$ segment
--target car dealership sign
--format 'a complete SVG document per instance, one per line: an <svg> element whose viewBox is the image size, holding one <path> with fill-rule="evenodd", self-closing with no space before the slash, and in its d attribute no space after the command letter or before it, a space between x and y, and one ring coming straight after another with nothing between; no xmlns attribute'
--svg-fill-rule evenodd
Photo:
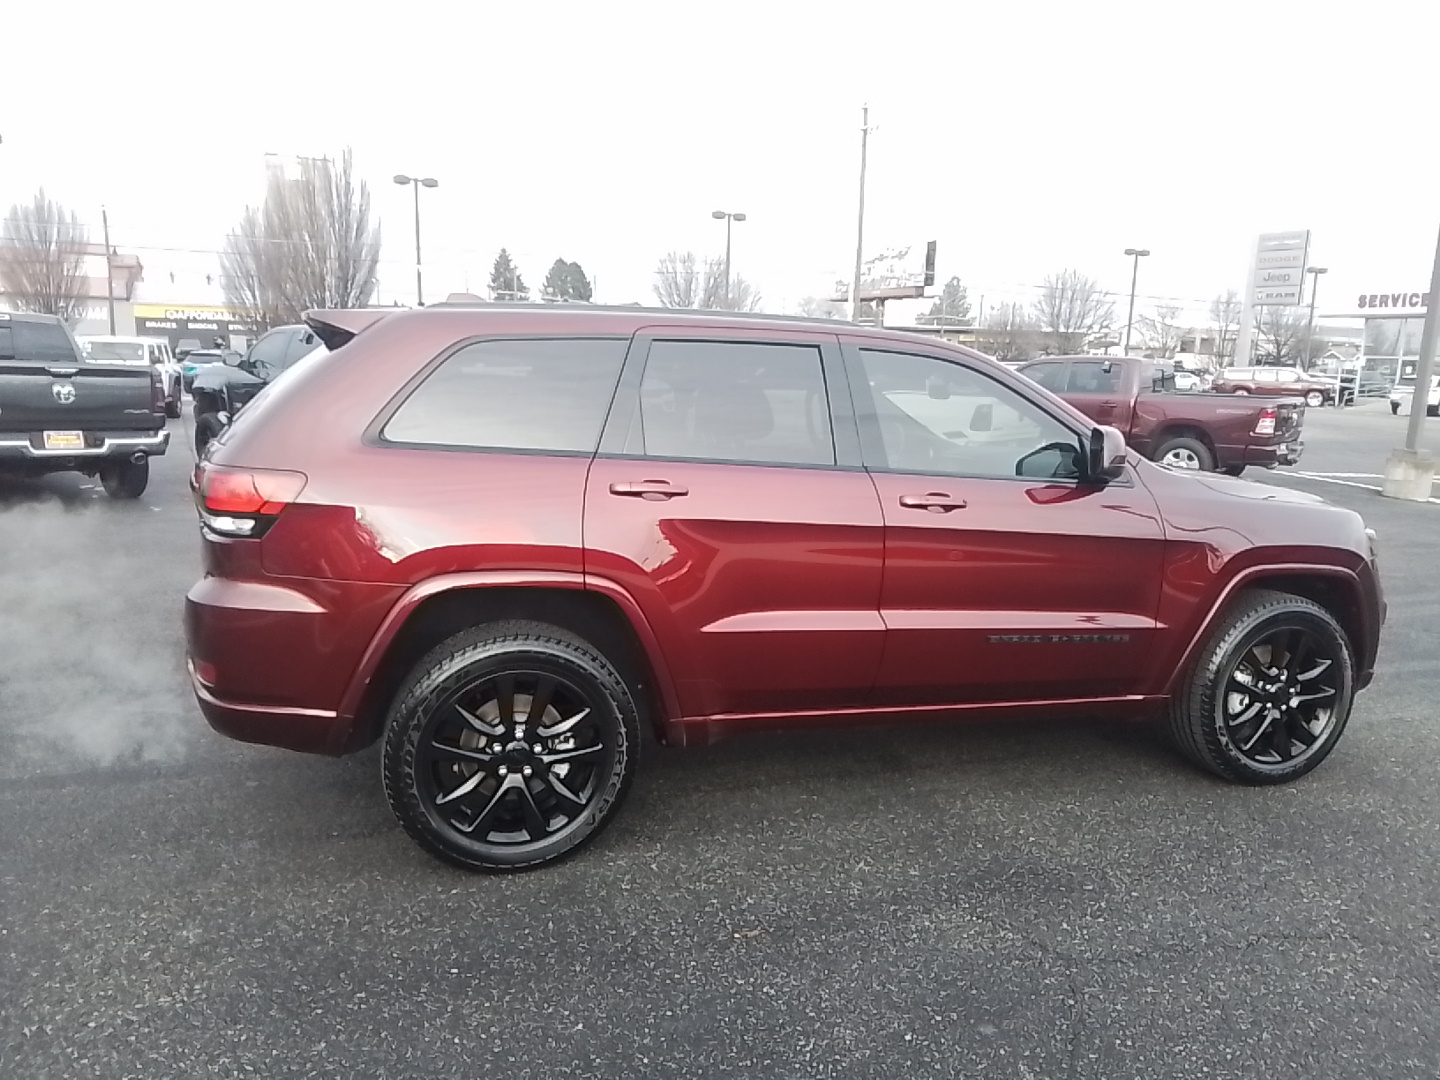
<svg viewBox="0 0 1440 1080"><path fill-rule="evenodd" d="M1310 235L1309 229L1297 231L1262 234L1258 238L1251 276L1251 303L1255 306L1292 306L1300 304Z"/></svg>
<svg viewBox="0 0 1440 1080"><path fill-rule="evenodd" d="M1428 307L1428 293L1422 292L1392 293L1363 293L1358 296L1357 309L1405 309L1422 311Z"/></svg>

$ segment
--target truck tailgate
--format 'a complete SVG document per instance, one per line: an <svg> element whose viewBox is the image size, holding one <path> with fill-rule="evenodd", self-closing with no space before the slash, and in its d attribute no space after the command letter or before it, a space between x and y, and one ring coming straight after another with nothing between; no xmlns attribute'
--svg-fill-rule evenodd
<svg viewBox="0 0 1440 1080"><path fill-rule="evenodd" d="M0 432L27 433L48 430L111 431L153 431L164 426L163 413L155 412L151 369L113 365L65 365L8 360L0 361Z"/></svg>

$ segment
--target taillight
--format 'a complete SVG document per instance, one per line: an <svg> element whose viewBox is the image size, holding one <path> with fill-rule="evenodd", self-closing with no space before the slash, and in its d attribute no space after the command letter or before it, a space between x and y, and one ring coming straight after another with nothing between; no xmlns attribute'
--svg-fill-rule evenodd
<svg viewBox="0 0 1440 1080"><path fill-rule="evenodd" d="M283 510L298 497L305 487L307 479L303 473L279 470L229 468L211 465L201 462L196 468L192 483L204 526L215 533L228 537L255 538L264 534Z"/></svg>
<svg viewBox="0 0 1440 1080"><path fill-rule="evenodd" d="M152 400L152 411L163 416L165 412L165 389L163 380L159 371L153 368L150 372L151 378Z"/></svg>
<svg viewBox="0 0 1440 1080"><path fill-rule="evenodd" d="M1262 410L1253 433L1258 436L1270 436L1276 434L1277 410L1273 407L1267 407Z"/></svg>

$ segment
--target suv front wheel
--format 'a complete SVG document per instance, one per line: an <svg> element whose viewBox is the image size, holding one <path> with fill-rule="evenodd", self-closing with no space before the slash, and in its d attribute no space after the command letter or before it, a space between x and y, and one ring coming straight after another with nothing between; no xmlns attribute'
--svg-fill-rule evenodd
<svg viewBox="0 0 1440 1080"><path fill-rule="evenodd" d="M1182 753L1199 765L1231 781L1255 785L1275 784L1298 778L1316 767L1332 751L1348 720L1354 688L1354 665L1347 636L1329 612L1309 599L1278 591L1256 590L1241 594L1208 638L1170 707L1169 730Z"/></svg>
<svg viewBox="0 0 1440 1080"><path fill-rule="evenodd" d="M403 827L427 852L469 869L506 870L537 866L558 859L595 837L617 811L633 778L639 745L637 709L627 685L611 663L585 640L547 624L515 621L477 627L443 642L418 663L390 709L383 749L383 778L388 801Z"/></svg>

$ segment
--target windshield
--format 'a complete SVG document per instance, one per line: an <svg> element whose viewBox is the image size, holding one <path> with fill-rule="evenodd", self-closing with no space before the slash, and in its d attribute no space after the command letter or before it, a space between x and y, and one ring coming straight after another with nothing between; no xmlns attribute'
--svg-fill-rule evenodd
<svg viewBox="0 0 1440 1080"><path fill-rule="evenodd" d="M109 362L113 363L142 364L147 362L145 346L139 343L98 341L91 341L85 344L88 356L92 362Z"/></svg>

